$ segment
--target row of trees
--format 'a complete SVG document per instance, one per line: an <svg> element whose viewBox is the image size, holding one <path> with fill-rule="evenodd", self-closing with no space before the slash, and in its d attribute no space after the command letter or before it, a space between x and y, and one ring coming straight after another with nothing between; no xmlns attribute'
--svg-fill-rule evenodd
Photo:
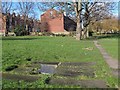
<svg viewBox="0 0 120 90"><path fill-rule="evenodd" d="M72 18L76 21L77 25L76 32L76 39L80 40L87 37L88 27L91 25L97 24L95 23L105 19L110 19L112 14L113 9L115 9L116 5L116 3L94 2L89 2L89 0L86 0L86 2L82 2L82 0L78 0L78 2L77 2L74 0L72 1L74 2L36 2L38 3L30 2L19 2L15 4L18 4L13 7L13 3L11 2L6 2L2 3L2 12L4 13L8 13L12 11L15 11L27 17L30 16L33 18L36 18L37 14L36 9L34 8L36 8L41 11L44 11L51 8L56 8L60 11L62 12L66 12L66 15L71 18ZM109 27L109 24L107 24L106 27ZM82 35L82 31L84 32ZM107 30L109 29L107 28L106 28ZM16 6L18 7L15 7Z"/></svg>
<svg viewBox="0 0 120 90"><path fill-rule="evenodd" d="M119 30L118 23L118 19L114 17L113 17L109 19L103 19L105 20L98 21L95 23L93 24L95 25L90 25L92 29L93 30L97 32L104 33L108 33L112 32L110 33L114 32L112 33L120 31Z"/></svg>

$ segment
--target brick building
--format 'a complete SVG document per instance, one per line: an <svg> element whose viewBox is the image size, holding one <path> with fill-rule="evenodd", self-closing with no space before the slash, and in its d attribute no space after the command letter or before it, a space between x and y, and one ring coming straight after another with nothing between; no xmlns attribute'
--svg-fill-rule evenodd
<svg viewBox="0 0 120 90"><path fill-rule="evenodd" d="M76 29L76 23L68 17L67 18L64 14L57 11L53 9L51 9L47 10L44 14L41 15L41 31L45 31L55 33L64 33L70 31L75 31Z"/></svg>
<svg viewBox="0 0 120 90"><path fill-rule="evenodd" d="M0 13L0 35L5 35L6 27L6 16L4 14Z"/></svg>
<svg viewBox="0 0 120 90"><path fill-rule="evenodd" d="M14 32L15 28L18 27L23 27L23 30L25 30L29 32L35 32L37 29L38 28L40 27L40 22L38 20L34 20L31 18L26 17L25 19L25 16L15 15L15 13L12 14L8 13L7 14L1 13L0 16L0 23L1 21L0 28L0 34L4 35L4 36L8 34L10 32Z"/></svg>
<svg viewBox="0 0 120 90"><path fill-rule="evenodd" d="M32 19L32 18L25 17L27 18L24 17L26 16L15 15L15 13L11 14L10 13L6 14L3 13L0 15L1 19L0 17L0 22L3 22L0 25L0 33L4 34L2 35L6 35L10 32L14 32L15 28L18 27L23 27L23 30L30 32L31 34L37 32L41 32L39 31L43 32L43 31L55 33L67 33L68 35L69 31L75 31L76 29L76 23L68 17L67 18L64 14L53 9L51 9L47 10L44 14L41 15L41 21Z"/></svg>

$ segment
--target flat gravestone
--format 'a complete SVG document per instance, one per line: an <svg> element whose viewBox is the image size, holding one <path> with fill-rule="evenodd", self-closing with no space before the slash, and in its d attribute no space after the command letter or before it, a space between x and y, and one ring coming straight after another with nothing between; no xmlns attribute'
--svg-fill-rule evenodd
<svg viewBox="0 0 120 90"><path fill-rule="evenodd" d="M24 66L20 66L12 71L19 73L29 74L33 75L41 73L44 74L54 74L55 72L55 70L59 63L57 62L41 62L35 61L37 62L32 62L32 63Z"/></svg>
<svg viewBox="0 0 120 90"><path fill-rule="evenodd" d="M66 76L70 76L74 77L77 76L82 75L90 77L94 77L96 75L94 73L95 71L93 67L95 64L96 63L90 62L70 62L72 63L68 62L66 63L61 63L57 68L55 72L55 75Z"/></svg>
<svg viewBox="0 0 120 90"><path fill-rule="evenodd" d="M55 72L56 67L57 69L57 65L47 64L41 64L41 66L40 70L37 71L43 74L54 74Z"/></svg>
<svg viewBox="0 0 120 90"><path fill-rule="evenodd" d="M35 61L31 63L34 64L47 64L54 65L58 65L60 63L58 62L43 62Z"/></svg>
<svg viewBox="0 0 120 90"><path fill-rule="evenodd" d="M55 85L62 85L75 86L79 86L85 88L107 88L108 86L106 84L104 80L76 80L72 78L54 78L54 77L50 79L48 83L48 84Z"/></svg>
<svg viewBox="0 0 120 90"><path fill-rule="evenodd" d="M21 67L18 68L13 70L14 72L27 74L31 71L31 68Z"/></svg>
<svg viewBox="0 0 120 90"><path fill-rule="evenodd" d="M55 72L55 70L59 64L59 62L33 62L34 64L38 63L37 64L39 63L40 65L40 69L38 71L39 73L46 74L54 74Z"/></svg>
<svg viewBox="0 0 120 90"><path fill-rule="evenodd" d="M12 71L19 73L30 74L33 70L34 69L39 69L40 68L40 64L38 63L34 64L33 62L32 64L24 65L25 66L20 66ZM36 71L37 73L37 70Z"/></svg>
<svg viewBox="0 0 120 90"><path fill-rule="evenodd" d="M22 75L14 74L6 73L2 73L2 78L5 79L18 81L21 80L28 82L34 82L39 79L39 76L32 76Z"/></svg>
<svg viewBox="0 0 120 90"><path fill-rule="evenodd" d="M95 62L65 62L63 63L60 64L64 66L66 65L73 66L88 66L95 65L97 63Z"/></svg>

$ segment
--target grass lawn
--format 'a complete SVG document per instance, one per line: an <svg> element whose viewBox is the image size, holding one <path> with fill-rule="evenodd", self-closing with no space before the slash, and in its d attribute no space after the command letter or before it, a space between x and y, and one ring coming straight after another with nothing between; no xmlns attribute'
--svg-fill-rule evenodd
<svg viewBox="0 0 120 90"><path fill-rule="evenodd" d="M24 65L28 63L29 62L25 59L31 58L31 62L34 61L53 62L96 62L95 71L96 76L94 78L84 77L84 78L85 79L101 79L105 80L110 87L116 87L117 85L117 78L113 77L111 73L111 71L108 66L105 62L102 56L99 51L94 45L94 43L90 40L86 40L78 41L71 37L54 37L36 36L25 36L23 37L3 37L2 40L2 68L3 72L6 72L5 69L10 66L13 65ZM17 88L21 86L21 88L31 87L32 88L51 87L64 87L62 86L49 85L44 82L44 80L50 75L44 75L40 74L40 79L33 83L27 83L23 81L19 82L20 83L14 81L6 80L3 79L3 83L2 83L4 88L13 87ZM85 48L92 48L92 50L89 50ZM78 78L83 78L82 76ZM66 87L70 87L68 86L63 86ZM15 72L11 72L9 73L13 73ZM19 74L23 74L25 73L21 73ZM114 40L113 41L114 43Z"/></svg>
<svg viewBox="0 0 120 90"><path fill-rule="evenodd" d="M118 38L106 38L104 39L100 39L99 41L102 46L106 51L107 52L114 58L118 60Z"/></svg>

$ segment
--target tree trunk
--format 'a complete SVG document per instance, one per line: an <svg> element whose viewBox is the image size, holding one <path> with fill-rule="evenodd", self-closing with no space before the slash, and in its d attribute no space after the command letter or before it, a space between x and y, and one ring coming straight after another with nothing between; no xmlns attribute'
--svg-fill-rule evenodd
<svg viewBox="0 0 120 90"><path fill-rule="evenodd" d="M76 33L76 38L77 40L81 40L82 38L82 31L80 21L80 16L78 14L77 18L77 22Z"/></svg>
<svg viewBox="0 0 120 90"><path fill-rule="evenodd" d="M89 35L87 27L86 27L83 34L83 38L85 39L89 37Z"/></svg>
<svg viewBox="0 0 120 90"><path fill-rule="evenodd" d="M87 28L84 29L83 38L86 39L87 37Z"/></svg>

